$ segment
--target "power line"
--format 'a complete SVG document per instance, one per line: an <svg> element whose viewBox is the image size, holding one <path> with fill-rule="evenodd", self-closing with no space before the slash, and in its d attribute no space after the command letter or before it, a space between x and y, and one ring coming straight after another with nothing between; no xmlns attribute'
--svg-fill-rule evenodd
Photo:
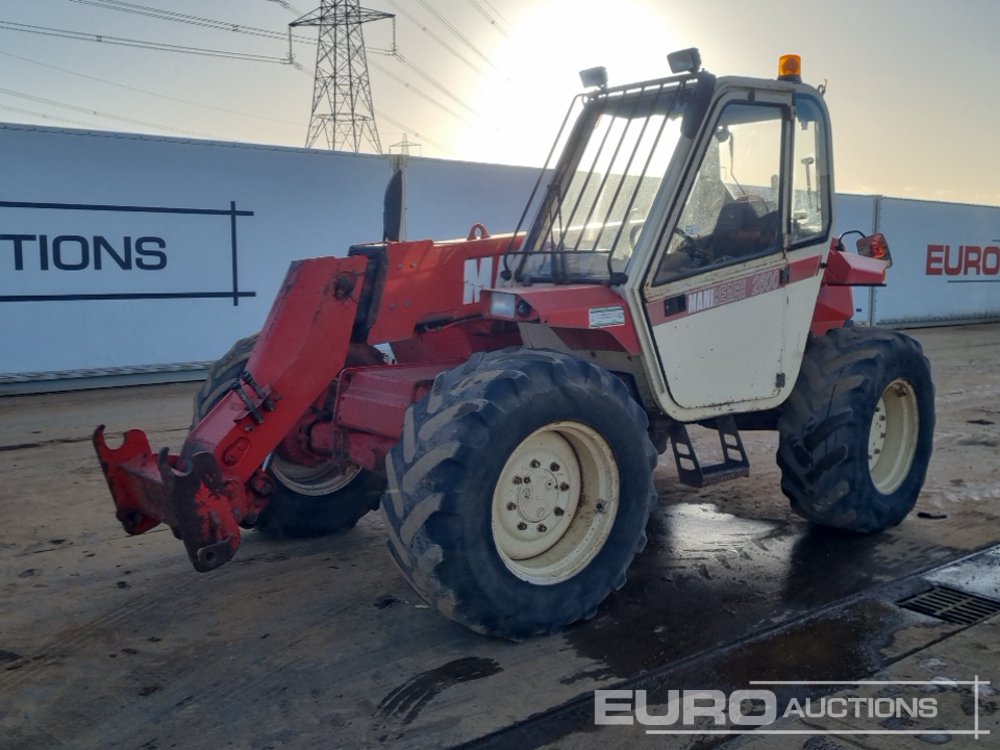
<svg viewBox="0 0 1000 750"><path fill-rule="evenodd" d="M69 0L73 2L103 9L133 14L168 21L237 33L282 40L289 38L297 42L315 44L315 40L303 36L290 34L288 32L250 26L185 14L119 0Z"/></svg>
<svg viewBox="0 0 1000 750"><path fill-rule="evenodd" d="M103 118L116 120L132 124L189 135L211 138L208 134L165 126L147 121L124 117L116 114L103 112L51 99L4 88L0 88L0 94L44 104Z"/></svg>
<svg viewBox="0 0 1000 750"><path fill-rule="evenodd" d="M368 64L397 82L413 93L450 115L469 124L468 119L460 113L440 102L418 87L413 85L390 71L385 67L373 61ZM448 97L474 115L478 114L469 107L449 89L405 58L396 50L395 45L391 55L415 72L419 76ZM406 131L417 134L414 128L404 125L389 117L383 111L373 109L374 113L389 122L401 127ZM402 11L402 14L419 25L426 31L420 21L400 7L394 0L386 0L392 6ZM453 152L428 138L422 136L428 143L447 153ZM282 0L269 0L279 4L289 10L294 10L290 5ZM299 69L308 75L315 75L300 67ZM436 39L447 46L447 44L431 33L431 35ZM464 60L458 51L454 53Z"/></svg>
<svg viewBox="0 0 1000 750"><path fill-rule="evenodd" d="M15 112L15 113L28 115L32 117L54 120L60 122L83 126L88 129L93 128L93 124L91 123L64 117L59 115L53 115L7 105L0 104L0 110Z"/></svg>
<svg viewBox="0 0 1000 750"><path fill-rule="evenodd" d="M510 29L513 25L504 17L501 11L497 8L488 0L481 0L484 5L499 19Z"/></svg>
<svg viewBox="0 0 1000 750"><path fill-rule="evenodd" d="M373 110L377 116L396 126L403 132L412 134L438 149L443 153L455 155L450 148L443 145L420 132L412 126L393 118L379 109ZM305 75L313 78L314 72L307 69L300 68L299 70Z"/></svg>
<svg viewBox="0 0 1000 750"><path fill-rule="evenodd" d="M510 33L498 23L498 21L485 9L481 3L476 0L466 0L492 27L506 38L510 38Z"/></svg>
<svg viewBox="0 0 1000 750"><path fill-rule="evenodd" d="M298 16L304 15L303 11L300 10L294 6L284 0L271 0L269 1L274 2L282 7Z"/></svg>
<svg viewBox="0 0 1000 750"><path fill-rule="evenodd" d="M290 59L198 47L177 45L5 21L0 20L0 29L96 43L258 62L289 64ZM119 0L70 0L78 3L111 10L118 10L151 17L275 39L287 37L282 32L169 11ZM194 106L286 124L300 124L187 100L85 74L9 53L0 50L0 54L54 70L129 90ZM90 109L0 88L1 93L104 118L190 135L213 137L203 133L185 130ZM477 114L451 91L397 52L394 56L432 86L470 112ZM378 68L418 95L454 117L469 122L465 117L379 65ZM377 115L404 131L413 134L444 153L454 152L408 125L378 110ZM88 126L85 122L1 104L1 109L39 117ZM481 72L474 64L424 26L413 15L403 12L407 17L466 64ZM294 13L299 13L298 9L283 0L269 0ZM300 36L292 36L295 41L316 44L313 40ZM309 75L302 67L292 63L294 67ZM392 0L387 1L398 7Z"/></svg>
<svg viewBox="0 0 1000 750"><path fill-rule="evenodd" d="M246 61L285 64L291 64L291 59L277 57L204 48L145 41L112 36L10 22L0 20L0 29L36 34L46 36L137 48L214 57Z"/></svg>
<svg viewBox="0 0 1000 750"><path fill-rule="evenodd" d="M303 123L284 120L197 102L160 93L72 70L0 50L0 55L12 58L45 68L82 78L99 82L120 88L172 101L216 111L277 123L302 126Z"/></svg>
<svg viewBox="0 0 1000 750"><path fill-rule="evenodd" d="M455 155L450 148L444 146L425 135L424 135L403 123L396 120L381 111L376 109L377 116L400 128L401 132L412 134L415 137L420 139L433 146L443 153Z"/></svg>
<svg viewBox="0 0 1000 750"><path fill-rule="evenodd" d="M429 84L447 96L447 97L461 106L473 115L479 114L470 107L461 99L449 89L397 52L395 56L398 60L408 67Z"/></svg>
<svg viewBox="0 0 1000 750"><path fill-rule="evenodd" d="M390 5L396 9L398 13L412 22L423 32L449 52L473 70L481 74L485 74L484 69L470 60L446 41L429 29L417 17L410 13L399 3L394 0L384 0Z"/></svg>
<svg viewBox="0 0 1000 750"><path fill-rule="evenodd" d="M406 88L448 114L469 124L472 124L465 116L448 107L447 105L441 103L425 92L411 84L403 78L393 73L385 67L375 62L369 62L370 66L378 70L385 75L391 78Z"/></svg>
<svg viewBox="0 0 1000 750"><path fill-rule="evenodd" d="M470 107L448 87L438 81L425 71L417 66L396 50L392 56L415 72L418 76L447 97L473 115L479 114ZM391 78L440 109L462 121L470 123L466 117L447 106L439 102L425 92L393 73L385 67L375 62L371 62L368 64ZM390 5L397 5L390 0Z"/></svg>
<svg viewBox="0 0 1000 750"><path fill-rule="evenodd" d="M467 37L437 11L425 0L417 0L427 11L485 62L495 69L499 70L487 56Z"/></svg>

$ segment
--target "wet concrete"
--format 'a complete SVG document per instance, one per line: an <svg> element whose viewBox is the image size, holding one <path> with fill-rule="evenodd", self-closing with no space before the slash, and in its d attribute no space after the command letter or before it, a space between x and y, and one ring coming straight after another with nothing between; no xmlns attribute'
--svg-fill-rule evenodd
<svg viewBox="0 0 1000 750"><path fill-rule="evenodd" d="M570 630L566 636L580 654L605 664L603 675L625 678L640 675L643 671L743 638L912 571L916 564L927 568L962 553L948 546L919 545L896 529L871 537L809 527L803 524L744 518L720 511L713 504L674 504L663 508L649 529L650 545L630 572L630 584L607 600L598 619Z"/></svg>
<svg viewBox="0 0 1000 750"><path fill-rule="evenodd" d="M881 678L896 665L945 643L976 626L948 623L898 607L898 601L935 583L959 587L975 581L981 589L1000 587L1000 547L994 547L923 574L913 574L887 581L813 611L791 618L790 622L738 638L711 649L662 663L659 667L617 683L615 689L644 690L649 714L664 715L668 701L677 701L677 691L713 689L729 693L756 685L774 690L779 716L792 699L802 703L845 691L840 685L767 685L781 681L837 682ZM696 734L676 736L646 735L642 725L595 727L593 695L581 695L578 699L532 719L463 746L469 749L520 747L571 748L578 750L643 747L694 750L705 750L724 744L726 748L742 747L737 739ZM961 678L1000 676L1000 660L992 656L969 664ZM837 747L833 739L808 736L781 747L812 749ZM885 686L875 696L904 695L899 686ZM943 667L947 662L927 657L919 662L929 669ZM997 651L993 646L972 641L971 651ZM959 722L963 718L953 711L941 720ZM974 715L966 699L961 705L964 716ZM980 712L987 716L996 709L986 705ZM769 736L756 746L769 748ZM945 682L959 678L950 672Z"/></svg>

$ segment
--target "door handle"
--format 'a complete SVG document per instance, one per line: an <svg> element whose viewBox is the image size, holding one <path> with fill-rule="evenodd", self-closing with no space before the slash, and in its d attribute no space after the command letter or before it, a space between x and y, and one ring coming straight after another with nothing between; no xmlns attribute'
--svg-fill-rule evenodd
<svg viewBox="0 0 1000 750"><path fill-rule="evenodd" d="M681 294L664 300L664 314L666 317L670 317L679 313L686 311L687 307L687 294Z"/></svg>

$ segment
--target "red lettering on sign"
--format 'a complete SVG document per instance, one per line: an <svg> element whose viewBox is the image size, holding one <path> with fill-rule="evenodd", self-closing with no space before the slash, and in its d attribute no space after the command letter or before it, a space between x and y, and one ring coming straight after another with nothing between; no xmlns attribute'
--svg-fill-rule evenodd
<svg viewBox="0 0 1000 750"><path fill-rule="evenodd" d="M951 261L952 253L950 245L946 245L944 255L944 271L946 275L960 275L962 272L962 254L964 247L961 245L955 254L955 261L953 265Z"/></svg>
<svg viewBox="0 0 1000 750"><path fill-rule="evenodd" d="M954 276L963 275L979 276L984 275L995 276L1000 274L1000 246L959 245L954 252L950 245L928 245L925 264L925 275L931 276L942 275Z"/></svg>
<svg viewBox="0 0 1000 750"><path fill-rule="evenodd" d="M1000 247L993 246L989 246L983 249L982 268L983 274L988 275L996 275L1000 274Z"/></svg>
<svg viewBox="0 0 1000 750"><path fill-rule="evenodd" d="M977 276L982 272L980 266L982 251L980 247L971 245L963 247L964 253L963 273L967 274L974 268Z"/></svg>
<svg viewBox="0 0 1000 750"><path fill-rule="evenodd" d="M942 275L941 262L945 246L941 245L928 245L927 250L925 273L927 275Z"/></svg>

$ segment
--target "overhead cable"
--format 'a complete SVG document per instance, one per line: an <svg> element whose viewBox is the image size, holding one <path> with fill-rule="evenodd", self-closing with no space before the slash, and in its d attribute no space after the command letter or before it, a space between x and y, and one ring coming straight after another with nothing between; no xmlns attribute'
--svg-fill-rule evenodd
<svg viewBox="0 0 1000 750"><path fill-rule="evenodd" d="M278 123L293 125L302 127L303 123L268 117L256 114L203 103L169 95L87 74L0 50L0 55L19 60L38 66L82 78L99 82L119 88L189 105L255 119Z"/></svg>
<svg viewBox="0 0 1000 750"><path fill-rule="evenodd" d="M0 21L0 29L84 41L137 48L214 57L246 61L286 64L292 64L288 57L278 57L204 48L145 41L106 35L3 21Z"/></svg>
<svg viewBox="0 0 1000 750"><path fill-rule="evenodd" d="M287 32L206 18L119 0L69 0L75 3L163 20L214 29L268 38L285 40L290 37ZM290 38L297 42L316 44L315 40L305 36L292 34Z"/></svg>
<svg viewBox="0 0 1000 750"><path fill-rule="evenodd" d="M211 138L208 134L165 126L157 123L125 117L120 115L104 112L35 95L0 87L0 94L57 107L93 116L121 121L132 124L189 135Z"/></svg>
<svg viewBox="0 0 1000 750"><path fill-rule="evenodd" d="M505 37L510 39L510 33L502 26L478 0L466 0L494 29Z"/></svg>
<svg viewBox="0 0 1000 750"><path fill-rule="evenodd" d="M481 66L471 60L434 32L427 27L420 19L409 12L396 0L384 0L390 5L402 16L410 21L426 34L434 41L470 68L475 71L481 74L486 74Z"/></svg>
<svg viewBox="0 0 1000 750"><path fill-rule="evenodd" d="M478 56L486 63L498 70L493 62L484 54L480 48L476 45L464 34L441 14L436 10L425 0L417 0L427 11Z"/></svg>

